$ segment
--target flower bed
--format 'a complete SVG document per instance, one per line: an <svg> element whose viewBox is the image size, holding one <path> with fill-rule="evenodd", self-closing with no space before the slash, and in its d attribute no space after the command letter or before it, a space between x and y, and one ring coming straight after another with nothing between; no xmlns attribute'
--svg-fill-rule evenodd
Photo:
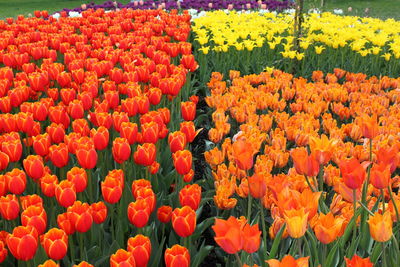
<svg viewBox="0 0 400 267"><path fill-rule="evenodd" d="M6 266L15 266L23 261L36 266L48 259L56 260L64 266L72 266L82 261L79 266L121 266L125 263L134 266L159 265L164 257L166 266L176 266L177 257L182 266L198 266L210 248L199 242L199 238L206 225L200 221L197 228L196 217L200 216L201 187L193 182L192 156L189 147L196 135L194 123L198 98L193 96L190 75L197 67L188 38L190 30L190 15L175 12L130 10L105 13L103 9L84 11L81 18L48 18L47 11L35 14L49 19L20 17L16 20L0 21L0 81L0 171L0 230L0 262ZM50 260L44 266L54 266Z"/></svg>
<svg viewBox="0 0 400 267"><path fill-rule="evenodd" d="M378 19L335 15L330 13L304 15L303 34L299 44L301 50L300 54L293 50L293 38L292 29L293 15L260 12L242 13L218 11L214 11L194 20L193 24L195 56L201 61L200 66L204 68L204 83L206 83L211 71L218 71L228 75L230 69L241 70L243 74L259 73L266 67L273 67L292 72L293 59L300 61L297 74L301 76L310 77L313 70L318 69L328 72L334 68L342 68L354 72L361 72L371 75L388 75L396 78L400 70L400 56L398 32L400 22L390 19L385 21Z"/></svg>
<svg viewBox="0 0 400 267"><path fill-rule="evenodd" d="M282 11L293 6L289 1L267 0L260 1L252 0L247 1L245 0L183 0L179 1L173 0L151 0L146 1L136 1L124 4L114 1L106 1L102 4L89 3L83 6L70 9L62 9L67 12L72 11L77 12L81 12L87 9L100 9L113 10L117 8L122 9L122 8L145 9L155 9L159 8L168 10L175 9L184 9L207 10L232 9L237 10L248 10L260 8L267 8L270 10Z"/></svg>
<svg viewBox="0 0 400 267"><path fill-rule="evenodd" d="M348 266L364 261L367 266L372 266L371 262L383 266L398 261L397 228L391 226L400 219L398 208L400 204L398 168L400 164L399 150L400 146L399 129L398 102L400 79L369 77L361 73L350 73L337 68L333 73L313 72L311 82L277 70L273 70L255 75L240 76L240 72L233 70L225 81L220 73L213 73L209 84L210 96L206 97L207 105L213 109L212 118L213 127L209 130L209 139L216 146L204 154L210 167L215 188L214 202L221 219L217 219L213 227L217 244L228 254L236 254L236 258L226 257L231 266L237 262L262 264L266 259L270 266L281 266L276 258L296 266L293 257L297 258L298 266L341 266L346 262Z"/></svg>

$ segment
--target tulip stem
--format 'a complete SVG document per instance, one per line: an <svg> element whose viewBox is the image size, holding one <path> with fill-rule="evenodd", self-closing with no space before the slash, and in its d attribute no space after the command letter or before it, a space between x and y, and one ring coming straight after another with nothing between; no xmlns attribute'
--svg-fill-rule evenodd
<svg viewBox="0 0 400 267"><path fill-rule="evenodd" d="M400 218L398 208L395 200L393 196L391 187L389 184L388 189L389 193L391 201L392 201L395 211L397 222L400 222Z"/></svg>
<svg viewBox="0 0 400 267"><path fill-rule="evenodd" d="M356 240L357 225L356 208L357 210L356 203L357 203L356 196L356 191L357 190L353 189L353 201L354 215L353 213L354 219L354 223L353 236L353 240Z"/></svg>
<svg viewBox="0 0 400 267"><path fill-rule="evenodd" d="M92 178L92 170L88 169L87 172L87 182L89 198L91 202L95 202L95 199L93 197L93 182L94 182Z"/></svg>
<svg viewBox="0 0 400 267"><path fill-rule="evenodd" d="M382 198L382 214L386 213L385 212L385 197L383 189L380 189Z"/></svg>
<svg viewBox="0 0 400 267"><path fill-rule="evenodd" d="M78 233L79 237L79 241L80 253L80 259L83 260L85 259L84 255L83 242L83 233Z"/></svg>
<svg viewBox="0 0 400 267"><path fill-rule="evenodd" d="M236 253L234 254L237 261L239 267L242 267L243 265L239 256L238 253Z"/></svg>
<svg viewBox="0 0 400 267"><path fill-rule="evenodd" d="M307 183L313 193L314 191L315 193L314 189L311 184L309 180L307 175L304 175Z"/></svg>
<svg viewBox="0 0 400 267"><path fill-rule="evenodd" d="M71 264L74 264L75 255L74 254L74 244L73 237L71 234L70 239L68 244L69 244L70 254L71 260L70 258Z"/></svg>
<svg viewBox="0 0 400 267"><path fill-rule="evenodd" d="M262 224L263 238L264 248L268 247L267 246L267 241L266 241L267 239L266 232L267 234L266 229L265 220L264 209L261 198L260 197L260 202L261 220Z"/></svg>
<svg viewBox="0 0 400 267"><path fill-rule="evenodd" d="M247 218L249 222L251 221L251 217L252 201L252 197L250 193L250 189L249 188L248 199L248 205L247 214ZM250 184L249 185L250 187Z"/></svg>
<svg viewBox="0 0 400 267"><path fill-rule="evenodd" d="M323 166L321 163L318 175L318 185L319 191L323 191Z"/></svg>
<svg viewBox="0 0 400 267"><path fill-rule="evenodd" d="M385 247L384 242L381 242L382 250L382 265L383 267L387 266L386 263L387 263L385 251Z"/></svg>

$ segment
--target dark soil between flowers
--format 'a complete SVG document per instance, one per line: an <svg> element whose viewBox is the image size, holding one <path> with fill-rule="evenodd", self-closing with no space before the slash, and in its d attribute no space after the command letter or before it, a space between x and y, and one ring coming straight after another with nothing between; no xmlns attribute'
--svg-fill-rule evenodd
<svg viewBox="0 0 400 267"><path fill-rule="evenodd" d="M192 152L195 159L194 164L195 175L194 178L195 181L206 179L205 175L205 171L208 167L204 157L204 153L206 149L206 145L205 141L208 140L208 130L206 126L206 122L196 125L196 129L203 128L196 137L192 144ZM218 257L214 249L213 248L203 261L200 266L202 267L206 267L225 266L224 262ZM208 218L215 216L212 211L211 207L212 203L209 201L203 206L203 210L198 222L199 223L203 221ZM213 234L211 228L209 228L204 231L202 238L205 240L205 246L210 246L217 247L217 244L215 243ZM203 96L199 96L199 101L197 105L197 115L206 113L208 108Z"/></svg>

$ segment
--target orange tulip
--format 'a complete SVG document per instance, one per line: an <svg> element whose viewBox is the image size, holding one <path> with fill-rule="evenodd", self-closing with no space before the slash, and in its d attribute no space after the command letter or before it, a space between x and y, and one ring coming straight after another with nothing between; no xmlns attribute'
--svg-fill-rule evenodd
<svg viewBox="0 0 400 267"><path fill-rule="evenodd" d="M392 236L392 226L393 222L391 218L391 215L389 211L387 211L382 215L377 212L372 216L370 217L368 221L370 232L371 235L374 240L378 242L385 242L389 241Z"/></svg>
<svg viewBox="0 0 400 267"><path fill-rule="evenodd" d="M107 217L107 206L101 201L99 201L99 202L91 204L90 209L93 219L93 220L96 224L100 224L104 222Z"/></svg>
<svg viewBox="0 0 400 267"><path fill-rule="evenodd" d="M247 223L243 228L243 250L250 254L255 252L259 249L261 238L260 240L261 232L258 225L258 224L251 226Z"/></svg>
<svg viewBox="0 0 400 267"><path fill-rule="evenodd" d="M217 244L226 252L230 254L234 254L238 252L243 248L244 240L242 233L241 227L242 227L240 223L237 218L231 216L226 220L216 218L215 223L212 227L215 233L215 237L214 238Z"/></svg>
<svg viewBox="0 0 400 267"><path fill-rule="evenodd" d="M367 115L363 115L362 118L361 126L363 135L365 138L374 139L379 133L379 126L377 120L377 115L375 114L371 117L370 117Z"/></svg>
<svg viewBox="0 0 400 267"><path fill-rule="evenodd" d="M365 170L363 166L359 163L357 159L353 158L349 159L347 159L341 160L340 165L339 163L341 173L345 184L346 184L346 186L353 190L360 188L364 182L365 176Z"/></svg>
<svg viewBox="0 0 400 267"><path fill-rule="evenodd" d="M372 262L371 262L369 257L365 258L361 258L361 257L355 254L351 259L345 257L346 267L372 267L374 266Z"/></svg>
<svg viewBox="0 0 400 267"><path fill-rule="evenodd" d="M304 257L296 259L298 260L294 259L291 255L287 255L283 257L281 261L275 259L271 259L266 261L269 265L271 267L308 267L309 265L309 257Z"/></svg>
<svg viewBox="0 0 400 267"><path fill-rule="evenodd" d="M235 161L238 167L239 168L243 170L248 170L252 168L253 164L253 157L256 152L252 147L253 147L251 143L247 141L244 141L240 139L232 144L233 151L233 155L235 159Z"/></svg>
<svg viewBox="0 0 400 267"><path fill-rule="evenodd" d="M388 187L389 186L391 177L390 167L391 166L384 163L379 163L381 164L374 164L371 169L370 172L370 181L373 186L378 189L384 189Z"/></svg>
<svg viewBox="0 0 400 267"><path fill-rule="evenodd" d="M90 264L85 261L83 261L78 264L77 265L73 265L73 267L94 267L94 266Z"/></svg>
<svg viewBox="0 0 400 267"><path fill-rule="evenodd" d="M327 136L323 134L321 138L311 137L309 138L309 142L311 153L315 155L315 159L319 162L320 165L326 165L330 160L333 154L337 140L331 139L330 141Z"/></svg>
<svg viewBox="0 0 400 267"><path fill-rule="evenodd" d="M249 189L251 196L258 199L263 198L266 193L267 189L267 183L266 179L265 174L260 173L256 173L252 176L248 177L248 183Z"/></svg>
<svg viewBox="0 0 400 267"><path fill-rule="evenodd" d="M302 148L298 148L291 150L290 154L293 160L294 166L298 174L306 175L310 177L318 175L318 174L320 168L319 163L316 158L314 154L308 155L308 153L304 147L300 147Z"/></svg>
<svg viewBox="0 0 400 267"><path fill-rule="evenodd" d="M306 214L303 207L298 210L294 209L288 210L285 211L284 217L286 222L287 230L288 234L293 238L298 238L302 237L307 229L308 217L308 211Z"/></svg>
<svg viewBox="0 0 400 267"><path fill-rule="evenodd" d="M315 223L314 230L316 236L319 241L324 244L328 244L336 240L340 234L344 221L344 219L340 217L335 218L331 212L329 212L329 213L325 215L321 213L318 217Z"/></svg>

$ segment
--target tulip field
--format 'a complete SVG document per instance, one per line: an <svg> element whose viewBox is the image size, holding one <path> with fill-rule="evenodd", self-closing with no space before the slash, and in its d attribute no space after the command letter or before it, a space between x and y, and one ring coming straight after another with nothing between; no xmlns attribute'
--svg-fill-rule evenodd
<svg viewBox="0 0 400 267"><path fill-rule="evenodd" d="M400 114L400 22L393 19L386 20L321 13L304 14L303 34L297 42L293 30L293 4L287 1L216 1L161 1L147 0L124 4L108 1L101 5L91 4L50 14L46 11L32 10L33 16L8 17L0 22L0 266L158 267L243 266L280 267L397 266L400 261Z"/></svg>

